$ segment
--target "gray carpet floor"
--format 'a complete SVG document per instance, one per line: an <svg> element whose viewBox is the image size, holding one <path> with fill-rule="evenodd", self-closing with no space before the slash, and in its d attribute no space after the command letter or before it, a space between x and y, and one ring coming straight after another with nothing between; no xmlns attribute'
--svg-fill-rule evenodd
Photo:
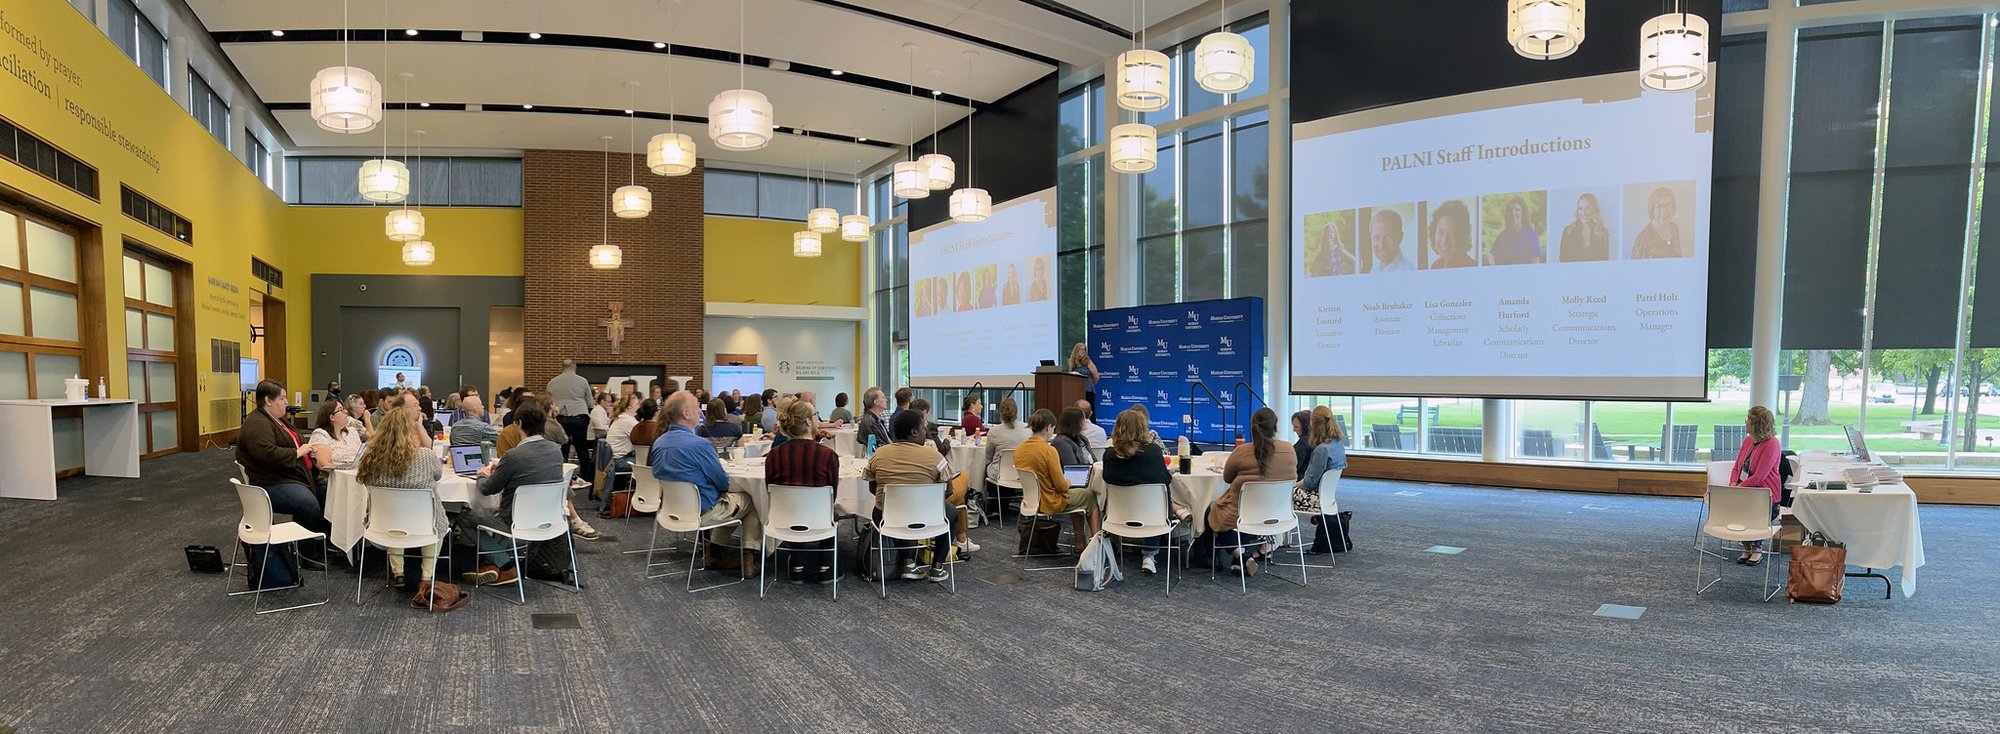
<svg viewBox="0 0 2000 734"><path fill-rule="evenodd" d="M1923 507L1928 559L1916 597L1883 600L1879 580L1850 580L1847 600L1829 607L1756 601L1762 570L1730 566L1714 591L1694 597L1691 540L1697 501L1346 480L1340 489L1360 546L1302 588L1267 575L1252 579L1249 594L1197 571L1165 598L1159 577L1136 575L1103 594L1073 591L1069 572L1033 572L1007 554L1011 528L975 529L986 549L963 566L956 596L928 582L893 583L886 601L866 584L843 582L837 603L821 587L778 585L761 601L750 584L688 596L677 579L641 580L640 559L617 551L643 546L647 526L637 520L598 523L615 540L579 544L582 595L531 584L525 608L485 597L450 615L424 615L390 592L355 607L352 570L333 575L331 605L253 618L247 598L226 598L216 577L189 573L181 549L192 542L227 548L237 511L226 453L214 451L148 461L143 480L65 479L60 502L0 501L0 732L275 731L957 731L1734 732L1805 731L1994 732L2000 724L2000 593L1994 583L2000 508ZM579 614L581 630L533 629L532 613ZM1603 603L1646 607L1638 621L1592 616ZM302 594L318 598L330 590L315 574ZM1459 556L1424 552L1438 544L1466 548Z"/></svg>

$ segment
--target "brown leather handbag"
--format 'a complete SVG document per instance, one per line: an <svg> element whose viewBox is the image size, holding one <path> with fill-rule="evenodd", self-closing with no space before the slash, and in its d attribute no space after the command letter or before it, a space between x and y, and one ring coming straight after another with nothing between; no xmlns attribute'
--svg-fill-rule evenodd
<svg viewBox="0 0 2000 734"><path fill-rule="evenodd" d="M1826 604L1834 604L1840 601L1845 577L1846 555L1844 545L1828 540L1822 533L1811 533L1805 542L1791 547L1787 589L1789 603L1804 602Z"/></svg>
<svg viewBox="0 0 2000 734"><path fill-rule="evenodd" d="M453 611L470 602L470 596L461 591L455 584L425 580L420 582L418 589L410 601L411 608L442 613ZM435 596L435 606L431 606L431 596L434 590Z"/></svg>

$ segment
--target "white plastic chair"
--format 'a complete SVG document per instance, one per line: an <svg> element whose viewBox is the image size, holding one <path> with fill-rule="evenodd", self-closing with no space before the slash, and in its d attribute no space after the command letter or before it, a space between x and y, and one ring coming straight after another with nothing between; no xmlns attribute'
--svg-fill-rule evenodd
<svg viewBox="0 0 2000 734"><path fill-rule="evenodd" d="M1343 470L1333 469L1322 474L1318 488L1318 511L1299 510L1294 506L1294 511L1301 519L1300 537L1303 538L1303 527L1309 518L1315 515L1325 517L1317 532L1336 531L1339 535L1338 541L1344 550L1347 540L1345 528L1340 525L1336 492ZM1304 564L1309 568L1335 568L1335 554L1329 553L1329 564ZM1292 566L1292 563L1278 563L1274 561L1272 565ZM1316 536L1315 543L1319 542Z"/></svg>
<svg viewBox="0 0 2000 734"><path fill-rule="evenodd" d="M1100 463L1103 461L1106 451L1106 447L1095 447L1087 449L1094 461Z"/></svg>
<svg viewBox="0 0 2000 734"><path fill-rule="evenodd" d="M1130 540L1164 537L1166 552L1165 570L1167 596L1171 595L1174 549L1177 544L1172 535L1179 525L1179 519L1171 512L1171 501L1167 485L1161 484L1135 485L1104 485L1107 496L1102 528L1104 533Z"/></svg>
<svg viewBox="0 0 2000 734"><path fill-rule="evenodd" d="M837 534L834 516L834 487L802 487L771 484L768 488L767 514L760 543L760 559L769 559L772 542L803 543L836 540L830 549L815 549L795 548L794 552L828 552L832 554L832 568L837 571L839 564ZM765 595L765 579L770 563L759 564L759 598ZM837 600L837 572L832 581L832 597Z"/></svg>
<svg viewBox="0 0 2000 734"><path fill-rule="evenodd" d="M650 471L634 471L633 476L633 489L627 491L631 493L630 508L634 513L645 514L655 514L660 511L663 491L660 481L653 476ZM648 553L654 550L668 550L651 548L650 543L647 548L622 551L625 555Z"/></svg>
<svg viewBox="0 0 2000 734"><path fill-rule="evenodd" d="M692 587L692 578L709 530L742 525L739 518L711 524L703 524L699 490L692 483L681 481L661 481L660 507L655 518L655 525L649 545L644 572L647 579L662 578L686 573L688 577L685 587L689 594L741 583L742 579L698 588ZM663 529L678 536L685 533L694 533L693 547L686 570L659 574L650 574L651 568L668 564L652 562L654 550L671 550L671 548L657 548L658 533ZM744 549L739 548L739 565L745 556Z"/></svg>
<svg viewBox="0 0 2000 734"><path fill-rule="evenodd" d="M1265 537L1293 536L1301 573L1300 586L1306 586L1306 575L1304 547L1297 517L1292 504L1292 482L1287 480L1244 482L1239 491L1239 517L1236 530L1239 534L1239 543L1234 545L1215 545L1214 550L1237 550L1261 546ZM1239 588L1247 595L1247 570L1244 563L1238 562ZM1211 580L1215 578L1215 564L1211 563ZM1249 537L1260 538L1253 543Z"/></svg>
<svg viewBox="0 0 2000 734"><path fill-rule="evenodd" d="M435 534L433 505L437 502L434 490L367 486L369 500L366 524L362 536L362 540L393 553L400 553L408 549L425 547L434 543L440 545L445 568L450 568L450 547L443 536ZM357 556L356 604L361 604L366 555L365 548ZM435 583L431 592L431 605L435 607Z"/></svg>
<svg viewBox="0 0 2000 734"><path fill-rule="evenodd" d="M1017 473L1022 496L1018 521L1030 524L1031 538L1033 524L1036 520L1045 518L1054 521L1061 516L1069 515L1088 514L1089 508L1079 508L1055 514L1044 514L1039 506L1040 494L1039 478L1035 473ZM1024 569L1030 571L1074 569L1074 564L1050 567L1033 567ZM1035 554L1017 553L1013 556L1017 558L1034 557L1048 557L1053 554ZM1078 539L1072 539L1071 549L1076 548ZM1066 555L1059 552L1055 556ZM1058 532L1060 538L1060 521Z"/></svg>
<svg viewBox="0 0 2000 734"><path fill-rule="evenodd" d="M570 557L571 592L580 593L580 571L576 566L573 540L564 503L568 481L521 486L515 490L510 528L503 530L481 525L479 532L507 538L516 576L517 604L525 605L525 576L522 572L520 552L525 543L551 541L557 538L565 539ZM573 474L574 465L566 465L566 473Z"/></svg>
<svg viewBox="0 0 2000 734"><path fill-rule="evenodd" d="M329 583L329 594L327 599L270 610L259 610L262 593L299 588L300 584L284 587L229 592L230 569L235 568L237 552L241 545L266 546L264 557L267 567L270 562L270 545L291 544L294 557L298 556L297 547L298 541L316 539L325 541L325 534L307 530L294 522L274 523L271 503L266 489L231 478L231 483L237 494L241 507L241 515L235 529L239 544L233 544L229 565L225 567L224 583L226 596L253 595L253 614L260 615L322 605L330 601L330 571L323 570L323 579ZM245 560L246 580L250 577L249 563Z"/></svg>
<svg viewBox="0 0 2000 734"><path fill-rule="evenodd" d="M1707 491L1704 504L1705 516L1701 529L1701 535L1727 542L1771 541L1777 535L1779 528L1771 518L1771 496L1766 488L1711 485ZM1721 580L1720 575L1704 583L1703 556L1712 556L1722 560L1727 557L1707 549L1705 540L1698 536L1696 540L1697 560L1696 594L1699 595ZM1772 567L1777 565L1779 556L1771 549L1766 549L1764 586L1762 600L1767 602L1780 591L1771 587Z"/></svg>
<svg viewBox="0 0 2000 734"><path fill-rule="evenodd" d="M997 466L997 471L989 480L995 487L994 497L995 503L995 522L1005 520L1005 504L1006 494L1004 490L1012 489L1025 500L1025 495L1018 468L1014 463L1015 449L1009 448L1000 451Z"/></svg>
<svg viewBox="0 0 2000 734"><path fill-rule="evenodd" d="M945 511L947 485L943 483L914 485L882 485L882 520L870 523L877 531L875 548L882 571L879 575L882 597L886 599L887 579L889 574L888 551L916 550L927 546L916 541L930 540L944 534L947 542L941 545L943 557L934 561L949 566L958 562L950 559L952 550L948 541L953 526ZM910 542L910 544L885 545L884 538ZM951 593L955 593L956 573L951 573L949 579Z"/></svg>

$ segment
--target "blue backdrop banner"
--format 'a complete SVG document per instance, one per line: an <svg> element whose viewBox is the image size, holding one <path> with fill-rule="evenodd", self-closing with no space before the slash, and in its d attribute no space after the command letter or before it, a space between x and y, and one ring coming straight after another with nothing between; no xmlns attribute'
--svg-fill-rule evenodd
<svg viewBox="0 0 2000 734"><path fill-rule="evenodd" d="M1150 413L1151 427L1169 442L1185 434L1193 441L1229 443L1246 428L1229 423L1248 423L1248 411L1235 416L1230 409L1234 401L1257 405L1237 384L1262 392L1265 357L1263 299L1254 297L1090 311L1088 315L1088 348L1100 374L1096 398L1096 422L1109 433L1118 414L1133 405L1144 405Z"/></svg>

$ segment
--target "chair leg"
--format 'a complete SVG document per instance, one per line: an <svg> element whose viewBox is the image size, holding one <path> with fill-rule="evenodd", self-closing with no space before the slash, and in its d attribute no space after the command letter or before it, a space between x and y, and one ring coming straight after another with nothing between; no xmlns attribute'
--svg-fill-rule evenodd
<svg viewBox="0 0 2000 734"><path fill-rule="evenodd" d="M875 541L876 550L878 557L878 579L880 583L880 597L886 599L886 580L889 570L886 564L886 558L882 536L878 531Z"/></svg>
<svg viewBox="0 0 2000 734"><path fill-rule="evenodd" d="M698 528L695 532L694 546L690 555L685 588L688 593L693 593L692 580L696 564L701 557L702 545L704 536Z"/></svg>
<svg viewBox="0 0 2000 734"><path fill-rule="evenodd" d="M231 542L232 551L229 560L226 566L223 581L225 589L225 596L231 596L235 595L230 591L230 582L233 575L233 570L236 564L236 557L239 551L241 542ZM247 564L246 566L246 578L247 576Z"/></svg>
<svg viewBox="0 0 2000 734"><path fill-rule="evenodd" d="M571 564L570 574L572 582L572 592L576 593L580 593L580 570L576 562L574 548L574 534L565 532L565 537L568 547Z"/></svg>
<svg viewBox="0 0 2000 734"><path fill-rule="evenodd" d="M363 581L365 574L365 545L359 554L360 558L356 562L357 572L355 602L357 606L361 604L362 596Z"/></svg>
<svg viewBox="0 0 2000 734"><path fill-rule="evenodd" d="M765 597L766 589L766 573L768 564L760 564L758 579L758 592L760 599ZM765 536L760 539L760 556L764 555L768 541L768 536Z"/></svg>
<svg viewBox="0 0 2000 734"><path fill-rule="evenodd" d="M1173 560L1174 556L1173 549L1177 542L1172 537L1172 530L1168 531L1165 545L1166 561L1164 565L1164 571L1166 587L1166 596L1171 597L1172 577L1174 571Z"/></svg>
<svg viewBox="0 0 2000 734"><path fill-rule="evenodd" d="M837 601L838 587L838 581L840 574L839 553L839 539L837 536L833 539L832 548L832 564L830 567L830 582L832 589L832 598Z"/></svg>

